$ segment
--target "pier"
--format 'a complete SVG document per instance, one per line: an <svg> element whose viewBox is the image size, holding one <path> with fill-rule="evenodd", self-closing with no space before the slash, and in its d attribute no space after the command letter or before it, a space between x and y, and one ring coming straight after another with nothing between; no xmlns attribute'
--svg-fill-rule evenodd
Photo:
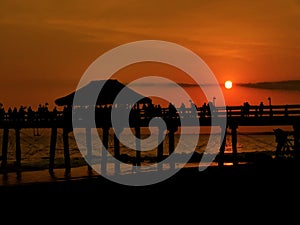
<svg viewBox="0 0 300 225"><path fill-rule="evenodd" d="M171 112L170 108L161 108L158 110L149 110L149 104L145 107L139 106L132 109L129 126L134 129L136 137L140 139L141 133L140 128L149 126L149 122L152 118L159 117L166 121L168 135L169 155L173 152L175 147L174 140L174 135L180 125L180 119L185 119L187 126L190 117L195 115L199 121L201 126L211 126L212 116L217 121L227 119L226 127L221 127L227 136L230 132L232 143L232 150L233 166L239 163L237 159L237 131L240 126L291 126L293 129L293 146L294 158L299 159L300 145L300 104L298 105L271 105L262 107L257 105L250 106L245 109L245 106L231 106L215 107L208 110L201 107L196 107L196 114L192 113L192 108L185 108L183 112L179 107L175 113ZM61 111L54 110L45 112L33 111L21 111L10 112L2 111L0 117L0 129L3 129L1 170L5 172L7 164L8 139L10 131L14 129L15 139L15 155L16 165L19 170L22 170L21 157L21 145L20 130L26 128L51 128L50 147L49 173L54 173L54 165L57 137L57 130L61 128L63 135L64 157L66 174L71 173L71 165L69 149L69 133L73 131L72 122L72 107L66 107ZM102 141L104 146L108 147L108 136L112 126L110 120L110 110L103 108L96 108L95 112L96 116L96 127L102 129L103 133L103 137ZM86 141L88 155L91 151L91 130L93 127L86 127L83 122L81 128L85 128L86 132ZM218 161L218 166L223 166L224 162L224 154L226 137L219 150ZM119 158L120 154L120 142L114 134L114 157ZM163 145L158 143L157 152L157 162L161 161L163 157ZM141 159L140 151L136 151L136 157L135 161L136 165L140 165ZM106 165L106 153L102 151L102 164ZM75 109L83 113L88 110L85 106ZM120 165L116 165L115 171L120 170ZM136 147L140 149L139 143L137 140ZM103 173L107 167L102 166ZM161 134L165 131L160 131ZM87 167L91 170L90 166Z"/></svg>

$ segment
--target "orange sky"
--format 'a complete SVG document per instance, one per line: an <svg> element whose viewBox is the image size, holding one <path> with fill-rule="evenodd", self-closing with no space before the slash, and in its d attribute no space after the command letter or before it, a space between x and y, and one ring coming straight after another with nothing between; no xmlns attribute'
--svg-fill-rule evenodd
<svg viewBox="0 0 300 225"><path fill-rule="evenodd" d="M89 1L77 0L60 1L56 0L30 0L26 1L16 0L0 0L0 77L0 100L5 106L34 105L46 102L53 103L55 99L73 91L87 67L99 56L110 49L122 44L138 40L155 39L174 42L190 49L199 55L209 66L221 83L230 78L234 82L245 82L274 81L300 78L300 0L264 1L241 1L237 0L227 1L206 0L164 1L115 0L105 1L93 0ZM155 67L147 72L156 74ZM180 82L189 82L183 78Z"/></svg>

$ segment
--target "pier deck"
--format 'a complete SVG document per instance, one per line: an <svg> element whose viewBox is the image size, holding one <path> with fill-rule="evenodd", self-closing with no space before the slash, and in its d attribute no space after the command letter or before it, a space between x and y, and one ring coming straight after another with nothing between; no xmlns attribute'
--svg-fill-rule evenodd
<svg viewBox="0 0 300 225"><path fill-rule="evenodd" d="M130 117L129 125L134 128L137 138L140 138L140 131L141 127L148 127L151 119L155 117L160 117L166 121L169 135L169 155L174 151L174 134L181 125L181 121L184 121L185 126L194 126L195 117L199 122L200 126L211 126L214 119L214 125L221 125L226 134L227 129L231 129L232 146L233 164L237 164L236 158L237 152L237 130L239 126L278 126L287 125L293 127L293 137L294 141L293 146L296 158L299 158L300 146L299 142L300 136L300 104L298 105L271 105L262 107L258 106L250 106L246 109L245 106L229 106L209 108L197 107L196 112L189 108L177 108L177 112L171 114L170 108L162 108L158 110L138 109ZM53 174L57 133L57 129L63 129L64 155L65 159L66 173L70 173L71 167L69 149L68 133L73 131L72 116L70 115L78 110L83 114L87 108L82 108L71 110L66 108L62 111L30 112L24 111L0 112L0 128L3 129L1 170L4 171L7 165L7 154L9 130L15 129L16 163L17 167L21 168L21 147L20 130L26 128L49 128L52 130L50 144L50 153L49 172ZM108 135L109 131L112 127L110 120L110 112L95 108L95 126L103 130L103 145L107 147L108 141ZM218 158L218 162L220 166L224 165L223 159L225 147L225 141L221 145ZM84 120L81 122L77 120L76 125L81 128L86 128L87 134L92 135L87 131L94 127L85 125L87 124ZM115 139L115 156L118 157L119 153L119 142ZM163 148L158 147L157 160L161 160ZM140 151L136 151L137 165L140 165ZM87 135L87 139L89 142L91 138ZM90 143L88 148L91 148Z"/></svg>

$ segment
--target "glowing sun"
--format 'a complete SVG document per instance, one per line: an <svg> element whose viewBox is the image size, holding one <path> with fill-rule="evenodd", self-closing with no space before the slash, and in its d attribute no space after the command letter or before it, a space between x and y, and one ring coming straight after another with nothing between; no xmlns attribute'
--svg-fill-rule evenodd
<svg viewBox="0 0 300 225"><path fill-rule="evenodd" d="M232 87L232 81L228 80L225 82L225 88L227 89L231 89Z"/></svg>

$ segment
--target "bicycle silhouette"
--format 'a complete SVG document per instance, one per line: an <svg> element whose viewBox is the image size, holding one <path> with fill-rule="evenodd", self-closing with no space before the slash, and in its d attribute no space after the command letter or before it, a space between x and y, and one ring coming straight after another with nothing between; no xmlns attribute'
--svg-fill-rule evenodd
<svg viewBox="0 0 300 225"><path fill-rule="evenodd" d="M289 133L279 128L275 129L274 128L275 138L277 145L275 154L275 158L290 158L294 156L294 150L293 139Z"/></svg>

